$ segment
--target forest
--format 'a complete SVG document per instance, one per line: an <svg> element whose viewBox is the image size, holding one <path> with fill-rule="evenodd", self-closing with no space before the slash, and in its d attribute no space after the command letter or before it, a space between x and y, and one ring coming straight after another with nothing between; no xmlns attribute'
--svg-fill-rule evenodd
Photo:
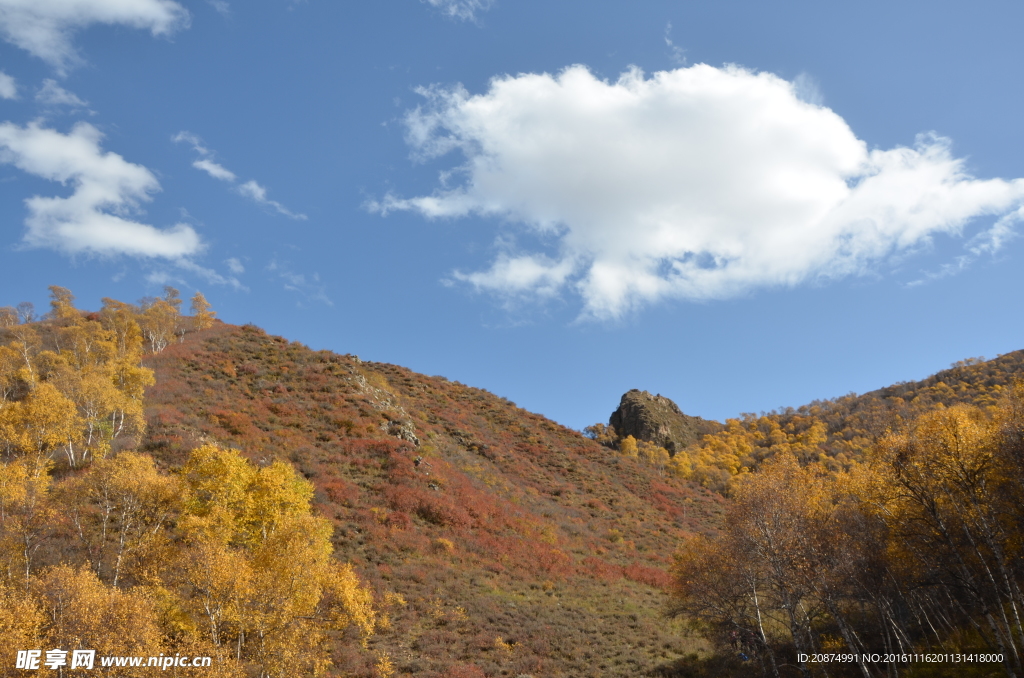
<svg viewBox="0 0 1024 678"><path fill-rule="evenodd" d="M95 650L99 655L183 655L212 657L211 667L191 670L192 674L227 676L321 675L330 663L323 647L328 634L350 629L358 642L386 620L374 605L373 596L349 566L334 559L329 522L311 513L312 486L287 463L253 464L234 451L209 443L191 451L185 464L169 471L158 467L153 458L134 450L145 428L143 412L144 389L154 383L152 371L141 364L145 347L156 353L185 334L209 326L213 317L201 293L192 300L192 316L180 316L177 292L134 306L107 299L100 313L84 314L75 309L70 291L53 286L51 310L42 322L33 322L29 309L0 311L6 341L0 351L0 441L5 459L0 471L0 645L7 656L0 673L18 676L13 654L18 650L50 648ZM107 675L142 675L162 669L112 668ZM40 674L62 675L62 667L42 665ZM177 667L170 674L191 672Z"/></svg>
<svg viewBox="0 0 1024 678"><path fill-rule="evenodd" d="M264 676L425 676L441 678L496 676L1018 676L1023 670L1024 402L1020 354L964 361L923 381L770 413L734 418L675 453L600 424L576 433L479 389L393 366L307 348L254 328L222 324L198 292L185 315L178 290L132 304L106 299L98 312L78 310L70 290L52 286L50 311L38 319L30 305L0 308L0 675L26 675L13 662L17 649L95 649L99 655L212 656L210 668L171 667L167 675ZM109 675L144 675L146 670L114 668ZM812 661L823 656L845 656L840 663Z"/></svg>

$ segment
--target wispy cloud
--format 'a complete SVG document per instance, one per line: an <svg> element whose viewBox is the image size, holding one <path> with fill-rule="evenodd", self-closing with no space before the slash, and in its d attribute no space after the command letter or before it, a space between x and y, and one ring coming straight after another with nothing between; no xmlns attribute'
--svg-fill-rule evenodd
<svg viewBox="0 0 1024 678"><path fill-rule="evenodd" d="M17 98L17 87L16 80L11 76L1 71L0 72L0 98L12 100Z"/></svg>
<svg viewBox="0 0 1024 678"><path fill-rule="evenodd" d="M207 173L213 178L231 183L235 182L237 178L235 174L221 165L207 158L202 158L193 162L193 167L201 170Z"/></svg>
<svg viewBox="0 0 1024 678"><path fill-rule="evenodd" d="M197 275L209 283L219 285L227 285L239 291L247 292L250 289L244 285L233 275L225 276L210 268L204 267L191 260L186 259L175 261L174 265L181 269ZM237 274L234 270L232 273Z"/></svg>
<svg viewBox="0 0 1024 678"><path fill-rule="evenodd" d="M669 53L669 57L672 63L678 66L685 66L687 62L684 49L675 44L671 38L672 26L670 21L666 26L664 33L664 41Z"/></svg>
<svg viewBox="0 0 1024 678"><path fill-rule="evenodd" d="M993 218L995 226L973 244L972 258L996 251L1008 237L1024 203L1024 179L977 179L951 151L949 140L933 134L920 135L913 146L871 150L834 111L819 105L809 80L793 83L769 73L700 65L647 75L634 68L612 82L600 80L581 65L556 74L525 74L495 78L486 93L473 95L461 87L420 89L428 103L406 115L407 139L415 158L424 159L459 151L465 162L445 171L434 194L406 198L389 195L369 207L376 211L411 210L430 218L476 215L502 218L509 229L541 236L552 248L541 254L498 245L498 256L485 270L453 273L452 277L506 298L548 297L569 291L583 298L583 317L612 318L666 297L700 300L734 297L762 287L793 286L812 280L870 273L883 263L923 247L937 234L958 235L977 218Z"/></svg>
<svg viewBox="0 0 1024 678"><path fill-rule="evenodd" d="M477 12L485 11L491 8L495 4L494 0L421 0L440 10L447 16L452 18L464 20L475 20Z"/></svg>
<svg viewBox="0 0 1024 678"><path fill-rule="evenodd" d="M287 217L298 220L307 220L307 215L293 212L279 202L267 198L267 189L253 179L239 184L237 175L219 163L213 160L214 154L197 135L183 130L171 138L174 143L188 143L199 156L192 164L196 168L207 173L212 177L231 185L236 192L263 207L271 209Z"/></svg>
<svg viewBox="0 0 1024 678"><path fill-rule="evenodd" d="M52 107L63 106L73 110L84 109L88 108L88 103L69 91L59 86L55 80L51 79L45 79L42 86L37 92L35 96L35 101L45 106Z"/></svg>
<svg viewBox="0 0 1024 678"><path fill-rule="evenodd" d="M980 258L984 256L993 256L1000 252L1006 243L1019 236L1013 225L1024 220L1024 206L1014 212L1009 213L1000 218L989 228L974 235L964 246L966 253L955 257L953 261L942 265L938 271L927 271L919 278L906 284L910 287L915 287L959 274L967 270Z"/></svg>
<svg viewBox="0 0 1024 678"><path fill-rule="evenodd" d="M258 204L270 208L287 217L298 220L303 220L308 219L306 215L292 212L280 203L276 201L268 199L266 188L261 185L254 180L250 180L238 186L238 191L243 195L251 199Z"/></svg>
<svg viewBox="0 0 1024 678"><path fill-rule="evenodd" d="M27 246L51 248L68 254L129 255L154 258L179 259L198 253L203 246L199 236L191 226L181 223L162 229L134 220L131 215L140 213L139 206L160 189L158 181L146 167L127 162L119 155L101 150L102 133L88 123L77 123L67 135L31 122L25 128L8 122L0 124L0 163L11 164L30 174L74 187L70 197L30 197L25 202L29 213L24 241Z"/></svg>
<svg viewBox="0 0 1024 678"><path fill-rule="evenodd" d="M229 3L225 0L207 0L208 4L209 4L219 13L223 16L230 16L230 7Z"/></svg>
<svg viewBox="0 0 1024 678"><path fill-rule="evenodd" d="M279 260L275 258L267 266L265 270L271 273L280 280L285 290L299 294L305 301L316 301L331 306L335 305L326 292L326 286L321 280L319 273L315 272L309 273L296 273L292 270L289 262Z"/></svg>
<svg viewBox="0 0 1024 678"><path fill-rule="evenodd" d="M189 25L189 13L183 6L171 0L0 0L0 37L42 59L61 72L81 61L72 43L74 33L93 24L122 25L148 30L155 36L168 35Z"/></svg>

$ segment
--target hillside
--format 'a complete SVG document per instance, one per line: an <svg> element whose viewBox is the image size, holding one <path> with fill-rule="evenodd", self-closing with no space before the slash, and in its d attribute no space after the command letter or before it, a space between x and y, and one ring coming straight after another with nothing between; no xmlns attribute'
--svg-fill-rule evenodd
<svg viewBox="0 0 1024 678"><path fill-rule="evenodd" d="M407 602L392 609L393 626L371 639L371 647L391 654L399 674L465 676L496 675L634 676L702 646L665 621L667 568L680 539L695 533L714 534L725 500L661 469L618 454L579 434L484 391L398 367L306 348L253 327L218 324L145 359L157 378L146 394L147 433L140 446L165 466L180 466L189 451L206 441L237 448L258 464L287 459L315 484L317 510L334 521L336 549L381 595L391 590ZM338 669L370 676L366 653L353 651L339 661Z"/></svg>
<svg viewBox="0 0 1024 678"><path fill-rule="evenodd" d="M308 348L258 329L217 323L201 295L192 298L193 316L182 316L177 289L134 306L106 298L101 312L79 312L68 289L52 287L51 312L36 323L0 307L0 609L0 638L5 646L135 647L138 655L180 651L216 656L222 678L253 674L458 677L505 676L749 675L752 655L765 667L811 649L844 646L862 652L880 647L983 651L1013 643L1020 625L985 617L988 607L1022 606L1020 542L1024 445L1024 352L964 361L927 379L718 424L685 415L668 399L637 390L626 393L610 424L573 432L491 393L402 368ZM99 616L57 602L69 597L108 610ZM878 636L878 618L899 632Z"/></svg>
<svg viewBox="0 0 1024 678"><path fill-rule="evenodd" d="M673 474L726 494L731 492L738 477L761 466L767 460L781 453L793 454L804 464L819 464L830 473L849 469L865 459L879 437L891 430L899 430L925 413L957 405L970 405L992 412L1017 379L1024 375L1024 351L1015 351L989 361L979 358L964 360L923 380L897 384L860 395L854 394L762 414L747 414L726 421L724 427L706 434L697 442L677 451L665 464ZM631 392L634 410L639 404L648 419L672 421L663 414L669 411L678 422L684 415L667 399ZM598 424L588 428L605 447L621 447L624 434L615 429L614 424L622 419L621 408L611 415L611 428ZM663 443L664 437L641 433L640 437L654 445ZM662 457L668 457L668 451L661 450Z"/></svg>

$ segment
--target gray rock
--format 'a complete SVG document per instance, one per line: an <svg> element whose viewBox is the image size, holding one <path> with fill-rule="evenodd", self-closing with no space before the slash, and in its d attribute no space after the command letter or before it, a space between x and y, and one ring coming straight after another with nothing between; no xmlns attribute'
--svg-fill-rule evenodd
<svg viewBox="0 0 1024 678"><path fill-rule="evenodd" d="M659 394L653 395L646 391L634 389L623 395L618 409L612 413L609 422L619 437L632 436L637 439L647 441L663 447L673 454L699 441L704 435L717 432L725 428L718 422L684 414L673 401Z"/></svg>

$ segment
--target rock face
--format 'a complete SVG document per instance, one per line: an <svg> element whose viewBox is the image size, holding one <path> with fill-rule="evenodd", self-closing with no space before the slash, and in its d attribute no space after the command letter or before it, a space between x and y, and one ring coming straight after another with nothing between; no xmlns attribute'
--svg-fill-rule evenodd
<svg viewBox="0 0 1024 678"><path fill-rule="evenodd" d="M653 395L646 391L634 389L623 395L618 409L612 413L609 422L619 436L632 436L637 439L651 442L665 448L672 454L700 440L703 435L720 431L724 427L720 423L684 414L673 401L659 394Z"/></svg>

